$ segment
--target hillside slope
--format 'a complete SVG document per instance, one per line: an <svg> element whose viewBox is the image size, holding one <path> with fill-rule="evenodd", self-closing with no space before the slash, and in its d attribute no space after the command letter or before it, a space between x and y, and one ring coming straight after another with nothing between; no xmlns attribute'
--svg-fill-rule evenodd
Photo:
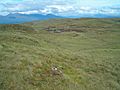
<svg viewBox="0 0 120 90"><path fill-rule="evenodd" d="M37 22L33 22L20 25L19 24L13 25L0 25L0 90L119 90L120 88L120 30L120 19L63 19L59 20L53 19L55 20L49 20ZM62 72L62 74L56 74L58 75L53 74L51 70L54 66L58 68L58 70ZM61 32L57 32L58 29Z"/></svg>

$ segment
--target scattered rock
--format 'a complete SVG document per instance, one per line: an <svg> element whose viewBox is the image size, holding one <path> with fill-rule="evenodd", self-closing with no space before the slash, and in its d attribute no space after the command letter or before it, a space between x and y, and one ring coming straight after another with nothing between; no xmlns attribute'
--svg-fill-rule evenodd
<svg viewBox="0 0 120 90"><path fill-rule="evenodd" d="M63 31L57 30L53 32L57 33L61 33Z"/></svg>
<svg viewBox="0 0 120 90"><path fill-rule="evenodd" d="M62 75L64 73L62 71L57 68L59 67L52 67L51 69L51 73L53 76L58 75Z"/></svg>

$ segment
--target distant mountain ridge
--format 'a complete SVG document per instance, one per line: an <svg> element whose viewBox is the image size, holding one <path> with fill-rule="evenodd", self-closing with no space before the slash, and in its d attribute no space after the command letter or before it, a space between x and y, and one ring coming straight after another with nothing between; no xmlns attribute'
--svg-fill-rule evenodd
<svg viewBox="0 0 120 90"><path fill-rule="evenodd" d="M40 14L22 14L17 13L13 14L9 14L5 16L0 16L0 24L13 24L20 23L29 22L37 20L43 20L55 18L63 18L60 16L58 16L51 14L44 15Z"/></svg>
<svg viewBox="0 0 120 90"><path fill-rule="evenodd" d="M23 14L15 13L13 14L9 14L5 16L0 16L0 24L14 24L21 23L30 22L38 20L44 20L58 18L120 18L120 16L118 15L110 15L98 13L99 14L80 14L77 16L69 16L67 17L57 16L53 14L49 14L45 15L41 14Z"/></svg>
<svg viewBox="0 0 120 90"><path fill-rule="evenodd" d="M116 15L106 14L99 13L95 14L91 14L85 13L87 14L79 14L77 17L77 18L116 18L120 18L120 15ZM71 16L71 18L76 18L76 17L77 16Z"/></svg>

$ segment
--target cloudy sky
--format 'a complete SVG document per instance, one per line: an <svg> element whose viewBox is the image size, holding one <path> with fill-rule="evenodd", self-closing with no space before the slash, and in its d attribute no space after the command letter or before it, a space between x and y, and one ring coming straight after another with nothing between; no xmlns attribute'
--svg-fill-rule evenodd
<svg viewBox="0 0 120 90"><path fill-rule="evenodd" d="M6 15L10 13L14 13L29 14L33 14L37 13L42 14L52 14L64 16L77 16L81 14L100 14L98 13L102 14L115 15L120 15L120 0L0 0L0 15Z"/></svg>

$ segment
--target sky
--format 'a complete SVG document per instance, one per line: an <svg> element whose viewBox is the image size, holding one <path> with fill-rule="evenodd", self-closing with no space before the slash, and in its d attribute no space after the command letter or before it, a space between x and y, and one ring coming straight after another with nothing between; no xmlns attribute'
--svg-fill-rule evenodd
<svg viewBox="0 0 120 90"><path fill-rule="evenodd" d="M6 15L12 13L29 14L53 14L63 16L79 16L81 14L99 14L116 15L120 15L120 0L0 0L0 15Z"/></svg>

